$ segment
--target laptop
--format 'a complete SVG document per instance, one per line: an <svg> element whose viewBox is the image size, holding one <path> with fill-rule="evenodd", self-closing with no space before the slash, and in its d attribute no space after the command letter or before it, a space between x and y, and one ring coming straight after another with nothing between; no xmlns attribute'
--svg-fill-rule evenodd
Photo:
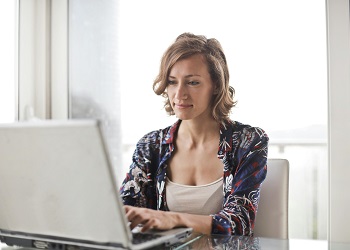
<svg viewBox="0 0 350 250"><path fill-rule="evenodd" d="M116 181L116 175L109 159L107 147L102 132L100 122L93 120L68 120L62 121L45 120L41 121L19 122L8 124L0 124L0 241L10 246L15 246L48 249L144 249L159 246L171 245L181 241L191 235L192 228L180 228L164 231L154 231L147 234L142 234L142 238L147 238L151 240L140 243L133 232L129 229Z"/></svg>

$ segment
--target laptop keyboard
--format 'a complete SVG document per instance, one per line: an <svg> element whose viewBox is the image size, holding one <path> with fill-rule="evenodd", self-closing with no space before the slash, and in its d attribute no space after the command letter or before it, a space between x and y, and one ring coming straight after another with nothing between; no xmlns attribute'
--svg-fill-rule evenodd
<svg viewBox="0 0 350 250"><path fill-rule="evenodd" d="M133 237L132 242L134 244L139 244L145 242L161 237L161 235L154 234L138 233L133 233Z"/></svg>

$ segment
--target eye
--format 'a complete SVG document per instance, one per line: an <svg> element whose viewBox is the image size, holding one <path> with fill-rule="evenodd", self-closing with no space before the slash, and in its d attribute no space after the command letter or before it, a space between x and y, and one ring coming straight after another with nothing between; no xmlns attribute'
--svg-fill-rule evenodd
<svg viewBox="0 0 350 250"><path fill-rule="evenodd" d="M188 83L188 84L194 86L199 84L199 82L197 81L191 81L189 82Z"/></svg>
<svg viewBox="0 0 350 250"><path fill-rule="evenodd" d="M167 85L174 85L176 82L173 80L168 80L167 83Z"/></svg>

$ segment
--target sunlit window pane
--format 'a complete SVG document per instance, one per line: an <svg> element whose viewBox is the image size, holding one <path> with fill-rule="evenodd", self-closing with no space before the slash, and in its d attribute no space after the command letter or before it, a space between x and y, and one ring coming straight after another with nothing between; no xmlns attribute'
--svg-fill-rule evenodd
<svg viewBox="0 0 350 250"><path fill-rule="evenodd" d="M118 44L116 28L117 26L117 2L108 0L69 0L69 71L70 117L76 119L93 118L101 120L111 155L111 159L114 166L120 166L121 164L120 113L120 96L118 76L118 63L117 59L118 53L117 48Z"/></svg>

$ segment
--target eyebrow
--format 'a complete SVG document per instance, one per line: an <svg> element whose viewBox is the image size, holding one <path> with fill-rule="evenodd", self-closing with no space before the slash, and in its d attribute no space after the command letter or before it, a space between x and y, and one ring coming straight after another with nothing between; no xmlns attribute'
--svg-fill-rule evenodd
<svg viewBox="0 0 350 250"><path fill-rule="evenodd" d="M201 77L201 75L195 74L189 74L191 75L187 75L183 78L188 78L196 76ZM176 77L169 75L169 78L174 78L175 80Z"/></svg>

